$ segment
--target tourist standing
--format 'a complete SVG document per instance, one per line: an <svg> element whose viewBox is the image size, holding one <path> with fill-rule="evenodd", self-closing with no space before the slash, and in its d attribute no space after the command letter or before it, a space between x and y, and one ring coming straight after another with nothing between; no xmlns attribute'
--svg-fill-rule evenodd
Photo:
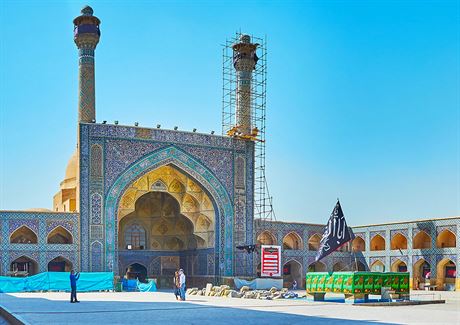
<svg viewBox="0 0 460 325"><path fill-rule="evenodd" d="M173 282L174 294L177 300L179 299L181 295L180 292L180 276L179 271L176 271L174 277Z"/></svg>
<svg viewBox="0 0 460 325"><path fill-rule="evenodd" d="M180 300L185 301L185 297L186 283L186 277L183 269L180 269L179 271L179 275L180 293Z"/></svg>
<svg viewBox="0 0 460 325"><path fill-rule="evenodd" d="M292 284L292 290L297 290L297 283L295 279L294 280Z"/></svg>
<svg viewBox="0 0 460 325"><path fill-rule="evenodd" d="M71 290L71 303L78 303L79 301L78 302L76 294L77 292L77 282L80 276L80 273L78 272L75 274L74 270L71 270L70 278Z"/></svg>

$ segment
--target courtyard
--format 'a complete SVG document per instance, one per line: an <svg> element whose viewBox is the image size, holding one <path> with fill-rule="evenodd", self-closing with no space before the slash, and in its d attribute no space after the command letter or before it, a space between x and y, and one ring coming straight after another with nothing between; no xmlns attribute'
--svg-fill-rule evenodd
<svg viewBox="0 0 460 325"><path fill-rule="evenodd" d="M233 324L355 324L458 324L460 320L460 294L453 292L438 293L446 300L445 304L409 306L375 307L355 306L350 304L326 302L308 302L304 300L254 300L196 296L189 296L186 302L177 302L172 293L164 291L151 293L126 292L122 293L106 292L79 293L80 304L69 304L69 294L62 292L30 293L0 294L0 304L16 317L26 324L125 324L134 322L151 324L170 323L193 324L214 324L218 323Z"/></svg>

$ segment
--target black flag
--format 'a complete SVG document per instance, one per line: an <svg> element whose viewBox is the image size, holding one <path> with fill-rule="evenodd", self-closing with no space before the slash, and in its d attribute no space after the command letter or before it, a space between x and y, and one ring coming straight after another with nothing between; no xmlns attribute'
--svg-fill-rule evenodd
<svg viewBox="0 0 460 325"><path fill-rule="evenodd" d="M331 253L336 250L340 247L348 242L354 238L352 231L348 227L346 223L342 209L339 200L334 208L325 229L324 233L322 237L317 255L315 260L318 261Z"/></svg>

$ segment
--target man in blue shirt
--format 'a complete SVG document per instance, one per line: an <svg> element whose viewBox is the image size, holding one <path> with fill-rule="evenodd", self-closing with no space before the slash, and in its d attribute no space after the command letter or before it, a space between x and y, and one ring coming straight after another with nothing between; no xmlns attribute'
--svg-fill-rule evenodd
<svg viewBox="0 0 460 325"><path fill-rule="evenodd" d="M71 270L70 276L71 292L71 303L79 302L77 299L76 295L77 289L76 285L78 278L79 280L80 273L77 273L75 274L74 270Z"/></svg>
<svg viewBox="0 0 460 325"><path fill-rule="evenodd" d="M179 271L179 276L180 294L180 299L181 301L185 301L186 279L186 275L185 277L184 271L185 270L181 269Z"/></svg>

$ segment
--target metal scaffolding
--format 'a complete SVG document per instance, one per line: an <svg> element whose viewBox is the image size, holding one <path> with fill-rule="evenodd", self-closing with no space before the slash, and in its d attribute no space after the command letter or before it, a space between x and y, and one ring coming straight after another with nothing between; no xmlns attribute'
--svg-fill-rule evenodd
<svg viewBox="0 0 460 325"><path fill-rule="evenodd" d="M255 142L254 208L254 217L262 221L275 221L275 216L265 174L266 140L266 92L267 70L267 57L266 38L260 38L251 35L251 43L258 43L257 52L259 59L252 74L251 93L251 118L252 128L256 127L259 131L256 139L247 140ZM227 40L223 47L223 75L222 98L222 135L228 135L230 130L235 127L236 123L237 83L237 78L236 71L233 65L233 45L240 42L241 32L237 32L234 36Z"/></svg>

